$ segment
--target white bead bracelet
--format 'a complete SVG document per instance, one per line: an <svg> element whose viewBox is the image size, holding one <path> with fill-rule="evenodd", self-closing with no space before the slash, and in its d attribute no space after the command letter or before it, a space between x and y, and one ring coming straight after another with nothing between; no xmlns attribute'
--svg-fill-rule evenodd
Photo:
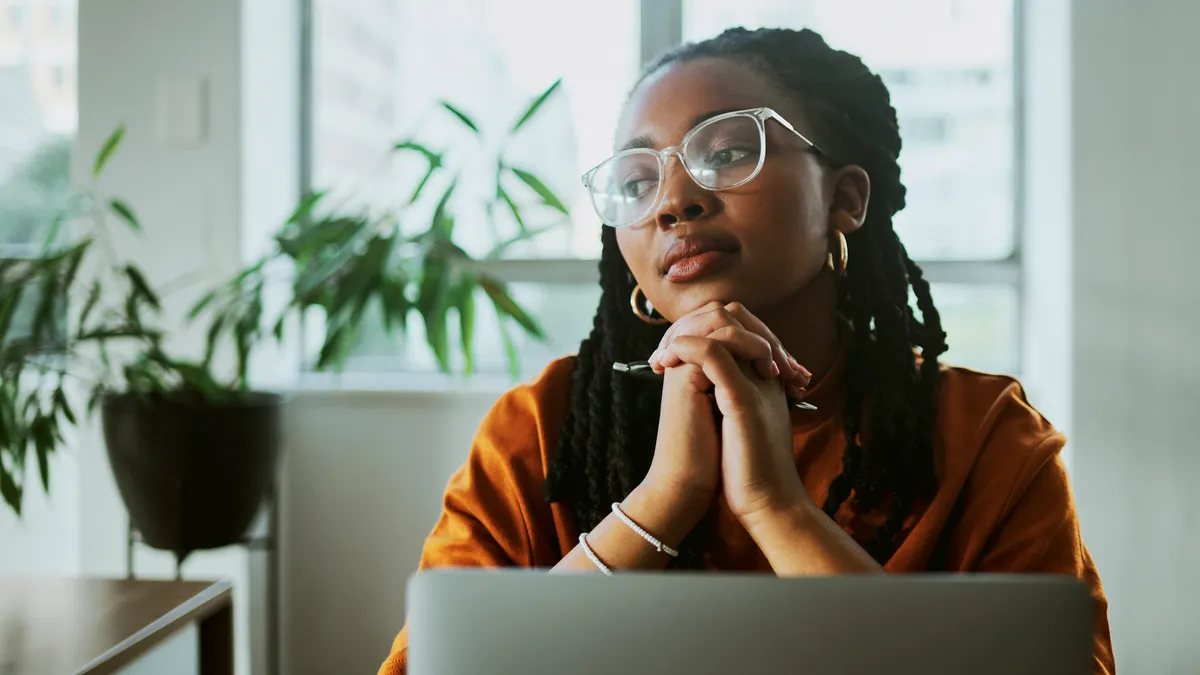
<svg viewBox="0 0 1200 675"><path fill-rule="evenodd" d="M666 545L642 528L624 513L617 502L612 503L612 511L629 527L636 533L656 548L658 552L666 553L669 557L678 557L678 551Z"/></svg>

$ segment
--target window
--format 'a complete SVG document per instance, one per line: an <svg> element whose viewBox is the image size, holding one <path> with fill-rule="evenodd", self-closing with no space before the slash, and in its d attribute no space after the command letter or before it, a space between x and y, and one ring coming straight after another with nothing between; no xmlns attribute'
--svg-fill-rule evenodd
<svg viewBox="0 0 1200 675"><path fill-rule="evenodd" d="M19 2L9 6L8 11L9 24L12 29L21 30L25 28L27 24L28 8Z"/></svg>
<svg viewBox="0 0 1200 675"><path fill-rule="evenodd" d="M995 372L1019 371L1018 333L1020 268L1015 187L1017 183L1013 0L909 0L806 0L794 3L772 0L681 0L684 41L714 36L728 26L813 28L832 46L858 55L885 80L898 115L904 144L900 164L908 192L906 209L896 216L895 226L910 254L926 268L952 346L945 360Z"/></svg>
<svg viewBox="0 0 1200 675"><path fill-rule="evenodd" d="M0 52L0 88L4 101L4 114L0 116L0 257L19 257L34 252L41 243L56 214L64 207L70 192L70 155L77 119L74 85L75 51L75 25L54 26L50 30L34 29L31 22L25 21L27 7L20 3L8 6L8 20L18 39L9 40ZM54 86L61 76L62 86Z"/></svg>
<svg viewBox="0 0 1200 675"><path fill-rule="evenodd" d="M453 102L476 121L492 144L491 129L505 129L527 100L557 78L564 78L560 93L514 143L513 153L536 169L566 201L571 213L565 226L552 235L511 251L492 271L514 283L514 294L542 319L551 337L547 345L519 344L526 375L550 358L573 351L589 329L598 294L594 260L599 250L599 225L577 180L580 172L608 154L619 108L642 62L680 41L707 38L732 25L814 28L833 46L859 54L889 85L905 142L902 169L910 200L895 223L910 252L926 269L951 339L950 361L993 371L1019 370L1018 335L1020 262L1018 242L1013 0L738 0L621 0L588 7L548 0L443 0L434 4L412 0L312 0L311 184L367 206L393 205L414 177L413 167L389 153L390 142L413 135L443 148L463 138L464 128L437 108L439 100ZM364 336L351 369L432 371L433 362L415 321L402 357L382 331ZM476 363L483 370L504 372L504 350L480 311ZM473 253L486 250L496 237L479 218L458 221Z"/></svg>

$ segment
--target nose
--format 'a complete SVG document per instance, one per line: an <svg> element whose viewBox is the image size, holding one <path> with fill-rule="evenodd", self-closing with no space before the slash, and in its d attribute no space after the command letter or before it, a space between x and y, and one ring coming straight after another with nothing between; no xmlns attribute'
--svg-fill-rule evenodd
<svg viewBox="0 0 1200 675"><path fill-rule="evenodd" d="M719 208L721 202L712 191L704 189L693 180L686 170L680 157L676 154L667 160L663 178L663 195L655 216L655 221L661 229L670 229L683 222L694 221L715 214Z"/></svg>

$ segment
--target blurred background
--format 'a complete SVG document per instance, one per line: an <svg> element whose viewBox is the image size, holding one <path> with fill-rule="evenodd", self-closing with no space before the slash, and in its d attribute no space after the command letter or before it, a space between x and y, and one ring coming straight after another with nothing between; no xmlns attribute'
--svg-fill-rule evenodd
<svg viewBox="0 0 1200 675"><path fill-rule="evenodd" d="M715 35L729 26L812 28L883 76L899 114L908 205L895 222L910 254L926 268L949 335L947 362L1020 377L1035 405L1069 437L1067 457L1086 541L1107 589L1119 672L1200 674L1200 496L1200 456L1190 419L1200 405L1200 309L1193 257L1200 247L1194 192L1199 176L1198 4L1192 0L766 0L610 0L603 3L542 0L107 0L0 0L0 258L29 255L115 125L127 126L123 147L103 178L103 188L137 205L145 232L116 240L157 285L186 271L216 281L262 253L301 195L320 189L344 209L385 214L404 204L425 169L420 156L393 147L407 138L444 152L461 169L454 238L544 327L544 341L506 328L503 314L480 311L475 326L474 375L463 375L462 353L451 354L451 374L442 373L420 320L392 333L381 316L366 320L339 375L314 370L320 327L255 357L254 385L289 392L282 465L278 570L243 549L197 553L184 575L236 579L239 673L266 672L268 625L277 620L282 673L374 672L403 620L404 586L436 515L445 480L464 458L479 418L512 382L510 353L523 380L554 358L573 352L592 326L600 229L578 176L610 154L615 118L643 63L674 45ZM97 431L85 424L56 457L53 490L30 490L22 519L0 511L0 573L124 574L126 518ZM501 151L513 165L532 167L563 208L490 209L496 155ZM560 78L562 82L520 133L507 133L532 99ZM137 550L139 571L170 575L172 559L159 551ZM547 230L488 255L514 226ZM267 607L266 578L275 572L281 585L281 611ZM401 218L428 221L433 204L404 209ZM167 313L182 315L192 298L164 297ZM183 343L204 341L180 328Z"/></svg>

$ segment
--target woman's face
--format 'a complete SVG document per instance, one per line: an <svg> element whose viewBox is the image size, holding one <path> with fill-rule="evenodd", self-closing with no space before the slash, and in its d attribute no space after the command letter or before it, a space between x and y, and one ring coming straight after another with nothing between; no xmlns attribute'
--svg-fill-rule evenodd
<svg viewBox="0 0 1200 675"><path fill-rule="evenodd" d="M662 198L655 210L638 223L617 230L617 240L623 257L648 300L661 315L673 321L711 301L741 302L754 313L765 314L790 301L824 270L831 225L848 232L861 225L861 218L839 218L839 212L855 209L853 193L847 196L843 170L826 171L806 143L774 120L766 120L766 160L759 175L745 185L724 191L707 191L690 178L676 157L670 158L663 179ZM618 149L639 136L655 149L678 145L699 120L733 110L769 106L807 137L811 128L798 107L756 70L730 60L704 58L668 66L645 79L631 95L618 126L616 142ZM858 187L861 211L865 214L866 180L864 173L849 188ZM718 249L674 262L682 253Z"/></svg>

